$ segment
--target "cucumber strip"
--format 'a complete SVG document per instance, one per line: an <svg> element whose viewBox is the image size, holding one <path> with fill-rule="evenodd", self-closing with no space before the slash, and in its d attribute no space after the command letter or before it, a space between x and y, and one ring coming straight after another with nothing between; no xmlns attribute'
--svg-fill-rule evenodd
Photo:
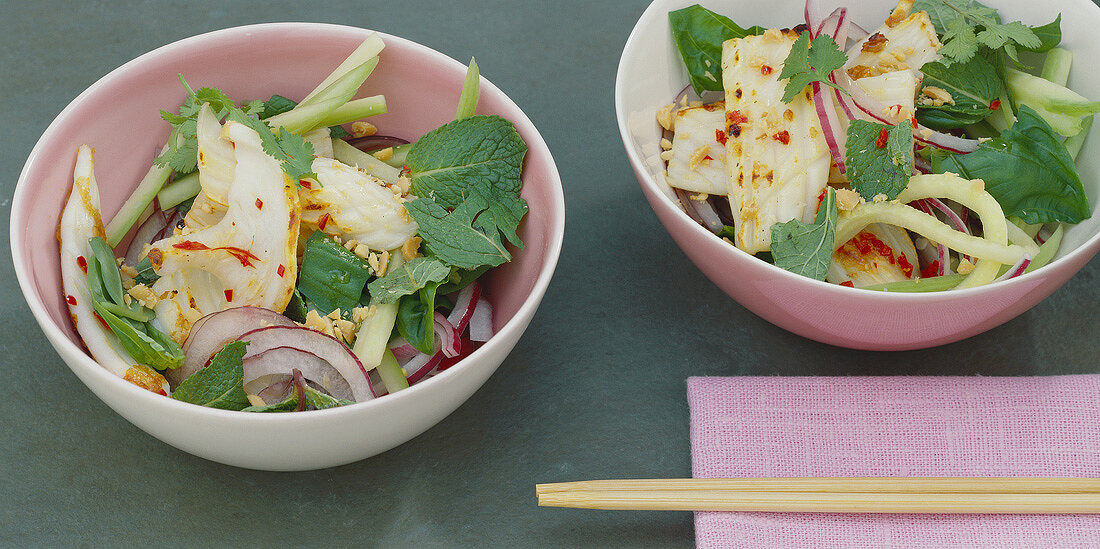
<svg viewBox="0 0 1100 549"><path fill-rule="evenodd" d="M273 128L300 134L322 126L322 121L338 108L342 106L352 98L378 63L378 58L374 57L349 70L323 89L308 102L303 101L289 111L267 118L266 122Z"/></svg>
<svg viewBox="0 0 1100 549"><path fill-rule="evenodd" d="M459 120L471 116L475 114L479 96L479 84L480 80L479 69L475 59L471 58L466 75L457 108L455 120Z"/></svg>
<svg viewBox="0 0 1100 549"><path fill-rule="evenodd" d="M330 74L312 91L299 103L301 104L309 103L327 87L352 69L361 65L379 54L384 47L384 43L377 33L373 33L363 42Z"/></svg>
<svg viewBox="0 0 1100 549"><path fill-rule="evenodd" d="M372 116L387 113L387 108L384 95L377 95L369 97L349 101L333 111L319 123L318 127L324 127L344 124Z"/></svg>
<svg viewBox="0 0 1100 549"><path fill-rule="evenodd" d="M1028 224L1018 217L1014 216L1011 216L1006 219L1023 231L1029 238L1034 239L1043 226L1042 222L1038 224Z"/></svg>
<svg viewBox="0 0 1100 549"><path fill-rule="evenodd" d="M1093 116L1088 116L1082 120L1081 129L1076 135L1068 137L1065 141L1064 144L1072 159L1076 160L1082 148L1084 141L1092 126L1093 122Z"/></svg>
<svg viewBox="0 0 1100 549"><path fill-rule="evenodd" d="M400 366L396 358L390 350L386 349L378 368L378 372L381 379L388 392L392 394L396 392L409 387L408 381L403 370Z"/></svg>
<svg viewBox="0 0 1100 549"><path fill-rule="evenodd" d="M1054 48L1048 52L1044 61L1041 74L1042 78L1062 86L1066 86L1072 62L1072 53L1068 50L1061 48Z"/></svg>
<svg viewBox="0 0 1100 549"><path fill-rule="evenodd" d="M135 190L127 199L106 227L106 240L112 248L116 246L134 226L140 217L166 182L171 172L170 167L153 164ZM166 146L162 149L160 154L164 154L168 147Z"/></svg>
<svg viewBox="0 0 1100 549"><path fill-rule="evenodd" d="M907 280L861 287L860 289L888 292L900 292L909 293L943 291L949 290L954 288L965 279L965 275L957 274L948 275L912 280Z"/></svg>
<svg viewBox="0 0 1100 549"><path fill-rule="evenodd" d="M370 307L374 312L362 324L357 332L353 351L360 360L365 370L376 368L381 364L393 331L398 311L398 302L383 304L376 299L372 297ZM404 257L400 249L390 251L390 269L398 267L404 263Z"/></svg>
<svg viewBox="0 0 1100 549"><path fill-rule="evenodd" d="M1029 105L1059 134L1068 137L1078 134L1081 130L1081 116L1100 112L1100 102L1093 102L1071 90L1058 84L1030 74L1010 68L1006 68L1005 82L1009 90L1019 103Z"/></svg>
<svg viewBox="0 0 1100 549"><path fill-rule="evenodd" d="M1025 274L1046 265L1053 259L1060 246L1064 232L1064 224L1059 224L1049 238L1040 246L1039 253L1034 257L1029 265L1024 271Z"/></svg>
<svg viewBox="0 0 1100 549"><path fill-rule="evenodd" d="M162 210L167 210L176 206L185 201L198 195L201 190L201 186L199 180L199 172L195 171L178 178L166 185L158 192L156 196Z"/></svg>
<svg viewBox="0 0 1100 549"><path fill-rule="evenodd" d="M332 139L333 149L335 159L347 165L355 166L371 175L389 183L396 183L400 175L400 170L360 150L340 139Z"/></svg>

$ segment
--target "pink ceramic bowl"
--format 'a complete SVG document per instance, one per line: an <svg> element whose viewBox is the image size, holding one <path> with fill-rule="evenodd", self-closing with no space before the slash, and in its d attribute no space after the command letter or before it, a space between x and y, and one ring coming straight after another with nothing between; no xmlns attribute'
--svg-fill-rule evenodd
<svg viewBox="0 0 1100 549"><path fill-rule="evenodd" d="M531 209L519 231L527 247L514 251L514 261L492 272L486 291L495 309L495 337L455 366L404 391L372 401L334 409L296 414L248 414L194 406L153 394L109 374L85 353L70 323L61 288L56 230L62 206L71 187L77 147L84 142L96 148L96 171L105 217L110 217L137 183L170 130L158 110L176 108L186 96L176 76L182 72L193 87L218 86L236 99L266 98L273 93L301 99L371 32L354 27L309 23L283 23L238 27L191 37L147 53L106 75L75 99L50 125L33 150L23 170L12 202L11 247L17 274L27 302L46 336L75 374L108 405L143 430L184 451L227 464L267 470L300 470L333 466L366 458L401 444L434 425L465 401L498 367L523 333L541 300L555 268L564 236L564 197L556 166L542 137L521 109L496 87L482 78L479 113L500 115L512 121L528 145L523 194ZM386 45L379 66L361 91L363 96L384 93L390 112L371 121L388 133L413 139L452 119L466 66L436 51L398 37L383 35Z"/></svg>
<svg viewBox="0 0 1100 549"><path fill-rule="evenodd" d="M1058 258L1048 266L1018 278L968 290L918 294L891 294L847 288L798 276L757 259L723 241L691 220L677 205L663 182L659 147L660 129L654 120L657 108L670 102L689 82L671 35L667 12L694 4L695 0L655 0L642 15L626 43L616 75L615 102L619 128L630 161L647 200L674 240L707 277L739 303L770 322L802 336L830 344L867 350L900 350L922 348L948 343L981 333L1014 318L1047 297L1085 265L1100 250L1100 214L1067 229ZM1100 9L1089 0L991 0L988 4L998 9L1005 20L1019 20L1032 24L1047 24L1058 11L1062 13L1063 46L1076 53L1079 61L1100 50ZM792 27L802 22L804 0L778 0L763 2L744 0L708 0L703 6L726 16L741 26ZM1095 127L1086 143L1078 167L1094 212L1100 193L1100 138ZM848 1L849 16L866 29L878 28L896 0ZM1071 73L1070 87L1090 98L1100 98L1100 73L1081 60ZM822 2L826 13L845 3L829 0Z"/></svg>

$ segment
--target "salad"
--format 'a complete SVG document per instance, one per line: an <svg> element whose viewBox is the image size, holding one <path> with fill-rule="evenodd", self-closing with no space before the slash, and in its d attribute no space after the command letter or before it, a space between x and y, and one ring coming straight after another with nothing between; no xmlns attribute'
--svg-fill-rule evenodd
<svg viewBox="0 0 1100 549"><path fill-rule="evenodd" d="M378 63L385 43L374 33L309 94L297 102L281 96L238 103L215 87L194 88L180 75L187 97L177 111L160 113L172 129L168 140L141 182L113 219L102 222L91 146L78 149L72 189L58 226L64 292L73 324L91 355L107 370L143 388L186 402L229 410L276 412L329 408L364 401L402 390L453 365L492 336L492 308L477 280L490 269L512 259L506 243L523 246L516 232L528 208L520 193L526 145L510 122L498 116L475 115L479 92L479 67L471 60L453 120L411 142L382 133L365 118L387 111L384 96L353 99Z"/></svg>
<svg viewBox="0 0 1100 549"><path fill-rule="evenodd" d="M1025 274L1050 262L1059 249L1065 225L1078 223L1093 213L1074 162L1100 105L1067 88L1072 53L1059 47L1061 14L1042 26L1003 21L996 10L971 0L900 0L881 25L868 32L852 22L847 7L826 14L815 0L806 1L804 21L788 29L743 28L729 18L696 5L668 13L671 29L691 82L680 95L657 112L667 188L690 217L737 248L784 269L819 280L852 287L889 291L937 291L975 287Z"/></svg>

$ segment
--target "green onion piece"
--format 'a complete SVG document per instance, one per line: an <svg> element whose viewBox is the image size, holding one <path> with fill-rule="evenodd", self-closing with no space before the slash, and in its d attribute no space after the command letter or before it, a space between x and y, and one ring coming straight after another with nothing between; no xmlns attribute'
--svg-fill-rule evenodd
<svg viewBox="0 0 1100 549"><path fill-rule="evenodd" d="M897 292L912 293L923 292L944 291L952 289L965 279L965 275L957 274L893 282L862 287L861 289L888 292Z"/></svg>
<svg viewBox="0 0 1100 549"><path fill-rule="evenodd" d="M319 122L318 127L331 126L335 126L351 122L373 116L386 113L387 109L385 97L381 95L368 97L349 101L333 111L326 117Z"/></svg>
<svg viewBox="0 0 1100 549"><path fill-rule="evenodd" d="M471 58L466 75L458 104L455 120L459 120L471 116L475 114L479 96L479 79L480 81L479 69L475 59Z"/></svg>
<svg viewBox="0 0 1100 549"><path fill-rule="evenodd" d="M400 168L404 166L406 162L406 158L415 143L411 143L393 146L393 153L391 157L384 162L387 164L396 168Z"/></svg>
<svg viewBox="0 0 1100 549"><path fill-rule="evenodd" d="M199 172L195 171L183 176L177 178L162 188L156 196L161 209L167 210L176 206L197 195L201 190L199 179Z"/></svg>
<svg viewBox="0 0 1100 549"><path fill-rule="evenodd" d="M409 387L408 381L396 358L390 350L386 349L380 362L378 368L379 375L388 392L392 394L398 391Z"/></svg>
<svg viewBox="0 0 1100 549"><path fill-rule="evenodd" d="M1072 62L1072 53L1068 50L1061 48L1054 48L1047 53L1042 68L1041 77L1045 79L1061 86L1067 86L1069 74Z"/></svg>
<svg viewBox="0 0 1100 549"><path fill-rule="evenodd" d="M384 47L383 41L376 33L372 33L369 37L362 42L347 58L312 91L303 99L302 103L312 102L314 98L338 79L350 71L366 62L372 58L377 57Z"/></svg>
<svg viewBox="0 0 1100 549"><path fill-rule="evenodd" d="M123 291L120 272L113 253L101 237L93 237L88 241L95 259L99 266L98 272L104 288L111 301L117 304L123 303Z"/></svg>
<svg viewBox="0 0 1100 549"><path fill-rule="evenodd" d="M154 164L142 179L138 186L107 225L106 230L107 241L112 248L117 245L133 227L168 179L171 169L166 166L159 166ZM165 146L160 153L162 154L169 148Z"/></svg>
<svg viewBox="0 0 1100 549"><path fill-rule="evenodd" d="M378 63L378 58L374 57L342 75L308 101L303 101L290 111L270 117L266 121L272 128L293 133L301 134L322 126L322 122L334 111L348 102L355 94Z"/></svg>

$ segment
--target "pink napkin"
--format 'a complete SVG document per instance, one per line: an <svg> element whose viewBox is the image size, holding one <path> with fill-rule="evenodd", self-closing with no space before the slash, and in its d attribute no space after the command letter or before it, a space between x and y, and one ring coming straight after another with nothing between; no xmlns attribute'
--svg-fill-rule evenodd
<svg viewBox="0 0 1100 549"><path fill-rule="evenodd" d="M690 378L688 384L694 477L871 476L1015 476L1100 477L1100 376L1073 376L1004 378L974 377L792 377ZM1100 547L1100 515L1019 515L819 514L699 512L695 517L698 547L943 547Z"/></svg>

